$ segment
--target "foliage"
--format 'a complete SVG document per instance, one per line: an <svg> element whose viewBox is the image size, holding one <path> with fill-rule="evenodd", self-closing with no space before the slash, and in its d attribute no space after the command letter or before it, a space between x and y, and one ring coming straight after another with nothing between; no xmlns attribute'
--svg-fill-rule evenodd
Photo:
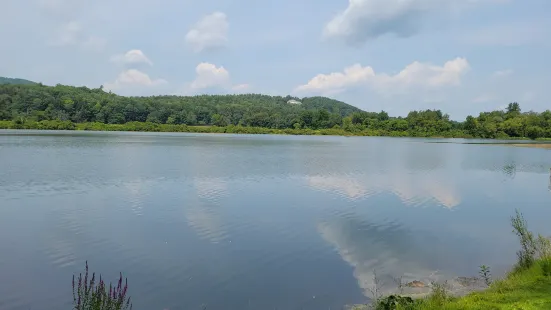
<svg viewBox="0 0 551 310"><path fill-rule="evenodd" d="M544 260L536 260L530 268L515 272L511 272L507 277L501 280L494 281L490 287L484 291L472 293L466 296L459 298L448 298L446 302L436 305L431 303L430 298L416 301L415 310L460 310L467 309L471 310L504 309L512 309L537 310L551 309L551 279L545 275L543 270Z"/></svg>
<svg viewBox="0 0 551 310"><path fill-rule="evenodd" d="M73 277L72 283L73 291L73 310L113 310L132 309L132 305L130 301L130 297L126 297L128 286L127 279L124 284L123 283L122 273L115 287L110 282L108 290L105 283L102 279L100 274L98 285L95 282L95 273L93 273L91 279L89 279L89 272L88 263L86 262L84 278L80 273L76 284L74 275Z"/></svg>
<svg viewBox="0 0 551 310"><path fill-rule="evenodd" d="M403 305L397 304L393 307L380 309L413 310L455 310L472 309L476 310L497 309L522 309L526 310L537 309L551 309L551 271L550 240L539 235L536 240L533 233L527 229L527 224L520 212L516 209L516 214L511 219L511 224L520 241L522 254L519 254L519 261L516 266L505 278L494 281L490 284L489 288L483 291L472 293L466 296L457 298L449 296L444 285L433 284L432 294L426 298L415 300L413 304ZM484 265L480 267L482 277L490 277L489 268Z"/></svg>
<svg viewBox="0 0 551 310"><path fill-rule="evenodd" d="M277 129L292 128L297 124L302 128L318 129L323 128L331 128L342 123L342 117L361 110L342 102L322 97L303 98L300 105L286 103L292 97L270 96L255 94L233 95L167 96L137 97L125 97L105 92L102 88L96 89L58 85L51 87L37 84L35 85L0 85L0 120L14 120L21 116L29 121L57 120L79 123L97 122L107 124L122 124L130 122L147 122L157 124L190 125L212 125L222 127L232 125L237 126L270 128Z"/></svg>
<svg viewBox="0 0 551 310"><path fill-rule="evenodd" d="M543 275L547 277L551 277L551 258L547 257L543 259L542 258L541 264Z"/></svg>
<svg viewBox="0 0 551 310"><path fill-rule="evenodd" d="M11 121L15 123L0 123L1 128L38 129L70 129L79 128L81 124L101 130L134 130L131 128L144 128L151 131L231 132L246 133L252 128L250 133L276 133L280 130L285 134L329 134L366 136L476 138L530 138L534 139L551 138L551 110L541 113L522 112L519 103L510 103L506 110L480 113L478 117L468 116L464 122L451 121L449 115L439 110L411 111L406 117L390 117L387 112L366 112L343 102L323 97L298 98L289 96L271 96L256 94L229 95L125 97L106 92L101 88L94 89L57 85L52 87L40 84L22 85L16 84L0 85L0 120ZM303 104L287 104L288 100L298 100ZM203 129L190 129L192 126L203 126ZM66 123L45 123L45 121ZM111 125L125 125L118 128Z"/></svg>
<svg viewBox="0 0 551 310"><path fill-rule="evenodd" d="M377 310L394 310L400 307L400 309L413 309L414 301L411 297L405 297L397 295L392 295L379 299L375 308Z"/></svg>
<svg viewBox="0 0 551 310"><path fill-rule="evenodd" d="M518 260L517 264L517 268L522 269L526 269L531 267L535 260L538 247L536 241L532 232L528 230L526 222L522 214L519 210L516 210L516 215L511 218L511 224L513 228L513 232L519 237L521 248L517 253Z"/></svg>
<svg viewBox="0 0 551 310"><path fill-rule="evenodd" d="M481 277L488 286L490 286L492 281L491 280L491 275L489 266L483 265L478 268L480 268L479 273Z"/></svg>

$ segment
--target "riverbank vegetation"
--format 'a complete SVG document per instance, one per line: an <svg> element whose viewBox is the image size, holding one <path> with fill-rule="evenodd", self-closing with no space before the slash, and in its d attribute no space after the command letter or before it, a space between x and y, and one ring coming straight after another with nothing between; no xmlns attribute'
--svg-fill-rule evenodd
<svg viewBox="0 0 551 310"><path fill-rule="evenodd" d="M289 96L270 96L257 94L227 95L126 97L103 91L102 87L95 89L58 85L52 87L39 84L0 84L0 129L98 130L111 131L203 132L222 133L336 135L421 137L492 138L504 139L517 138L551 138L551 111L541 112L522 112L519 103L510 103L504 111L481 112L477 117L469 116L461 122L451 120L448 114L438 110L412 111L405 117L393 117L384 112L366 112L343 102L323 97L300 98Z"/></svg>
<svg viewBox="0 0 551 310"><path fill-rule="evenodd" d="M90 278L88 263L86 263L84 276L81 272L76 281L74 275L72 280L73 296L73 310L132 310L132 305L130 297L127 296L128 290L128 282L126 278L123 284L122 272L116 285L109 283L108 287L100 275L99 280L96 283L96 277L94 272Z"/></svg>
<svg viewBox="0 0 551 310"><path fill-rule="evenodd" d="M507 309L538 310L551 309L551 243L549 239L535 234L528 230L526 222L521 213L517 211L515 216L511 217L511 223L514 233L519 237L520 249L517 253L518 260L512 270L502 279L491 281L488 267L481 268L481 275L489 286L486 290L472 293L463 297L452 297L447 290L445 284L432 283L432 293L426 298L415 300L406 296L393 295L375 300L373 306L355 306L354 309L399 310L476 310Z"/></svg>

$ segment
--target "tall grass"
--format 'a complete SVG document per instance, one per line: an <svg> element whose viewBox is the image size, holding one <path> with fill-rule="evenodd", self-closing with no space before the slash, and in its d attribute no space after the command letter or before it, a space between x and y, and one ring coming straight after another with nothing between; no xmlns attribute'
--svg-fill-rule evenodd
<svg viewBox="0 0 551 310"><path fill-rule="evenodd" d="M514 270L524 270L530 268L537 259L545 259L551 258L551 241L547 238L541 235L536 238L532 232L528 230L527 223L519 210L515 210L515 216L511 217L511 226L513 227L513 231L519 238L521 249L517 253L517 263Z"/></svg>

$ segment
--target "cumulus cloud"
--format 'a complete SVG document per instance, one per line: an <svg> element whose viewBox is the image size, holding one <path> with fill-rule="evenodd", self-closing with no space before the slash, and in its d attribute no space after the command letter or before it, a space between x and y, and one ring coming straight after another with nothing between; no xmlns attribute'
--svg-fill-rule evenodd
<svg viewBox="0 0 551 310"><path fill-rule="evenodd" d="M205 16L198 22L194 26L187 34L185 39L187 44L190 45L195 52L199 52L214 48L222 47L226 44L228 40L227 36L228 32L229 24L225 13L219 12L215 12Z"/></svg>
<svg viewBox="0 0 551 310"><path fill-rule="evenodd" d="M204 62L199 64L198 64L195 70L196 72L196 79L188 86L194 91L207 89L216 88L227 90L231 90L235 92L241 92L249 89L249 84L241 84L233 85L230 77L230 73L222 66L218 67L214 64Z"/></svg>
<svg viewBox="0 0 551 310"><path fill-rule="evenodd" d="M147 64L152 66L153 64L149 58L140 50L135 49L129 51L124 54L114 55L111 59L112 62L120 64L138 64L142 63Z"/></svg>
<svg viewBox="0 0 551 310"><path fill-rule="evenodd" d="M122 88L135 87L149 87L168 83L163 79L153 79L147 74L135 69L130 69L125 71L121 72L114 82L105 84L104 87L107 90L117 90Z"/></svg>
<svg viewBox="0 0 551 310"><path fill-rule="evenodd" d="M225 87L229 86L230 82L230 77L229 73L223 66L217 67L213 64L209 63L200 63L196 68L196 78L191 84L191 88L196 89L202 89L209 88L217 86Z"/></svg>
<svg viewBox="0 0 551 310"><path fill-rule="evenodd" d="M404 90L413 87L437 88L437 87L460 84L461 78L470 68L468 61L464 58L457 58L446 62L443 66L433 65L429 63L414 62L408 65L401 71L397 74L391 75L384 73L377 74L372 67L359 64L355 64L344 69L343 72L337 72L326 74L319 74L313 78L306 84L298 86L294 91L298 93L310 93L333 94L341 92L351 88L363 85L371 86L374 90L382 92Z"/></svg>
<svg viewBox="0 0 551 310"><path fill-rule="evenodd" d="M347 8L338 14L330 21L326 25L324 29L324 36L329 37L340 38L351 44L358 44L363 43L369 39L375 38L387 34L392 34L403 37L407 37L416 33L420 27L427 14L434 13L448 12L455 8L460 8L467 5L479 2L504 2L493 0L349 0Z"/></svg>

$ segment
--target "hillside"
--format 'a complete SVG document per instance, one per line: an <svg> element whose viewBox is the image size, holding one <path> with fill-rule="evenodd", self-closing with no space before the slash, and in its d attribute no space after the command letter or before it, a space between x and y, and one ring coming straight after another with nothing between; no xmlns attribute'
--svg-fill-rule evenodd
<svg viewBox="0 0 551 310"><path fill-rule="evenodd" d="M258 94L227 95L173 96L130 97L120 96L97 89L59 85L52 87L38 84L32 85L10 85L0 85L0 119L10 120L19 117L36 121L47 120L68 120L76 123L97 122L112 124L121 124L134 121L166 124L211 125L221 126L234 125L273 128L285 128L306 127L315 129L320 128L331 128L342 123L342 118L361 110L343 102L323 97L301 98L262 95ZM303 104L292 104L286 103L293 98Z"/></svg>
<svg viewBox="0 0 551 310"><path fill-rule="evenodd" d="M61 85L47 86L40 84L23 85L5 84L0 86L0 121L5 121L1 128L58 128L59 121L67 123L60 127L77 128L93 123L93 130L180 131L199 130L203 132L220 132L239 131L243 133L276 133L292 131L296 134L310 132L322 134L321 129L327 129L323 134L386 136L489 138L507 139L514 138L551 139L551 111L537 112L532 111L522 112L520 105L515 102L508 104L505 110L478 113L478 117L468 116L464 122L451 121L448 115L440 110L410 111L406 117L393 117L384 112L366 112L340 101L324 97L299 98L288 96L272 96L257 94L177 96L126 97L106 92L102 88L94 89ZM133 123L126 126L118 125Z"/></svg>
<svg viewBox="0 0 551 310"><path fill-rule="evenodd" d="M16 78L14 78L0 77L0 84L9 84L24 85L35 84L37 83L28 80Z"/></svg>

